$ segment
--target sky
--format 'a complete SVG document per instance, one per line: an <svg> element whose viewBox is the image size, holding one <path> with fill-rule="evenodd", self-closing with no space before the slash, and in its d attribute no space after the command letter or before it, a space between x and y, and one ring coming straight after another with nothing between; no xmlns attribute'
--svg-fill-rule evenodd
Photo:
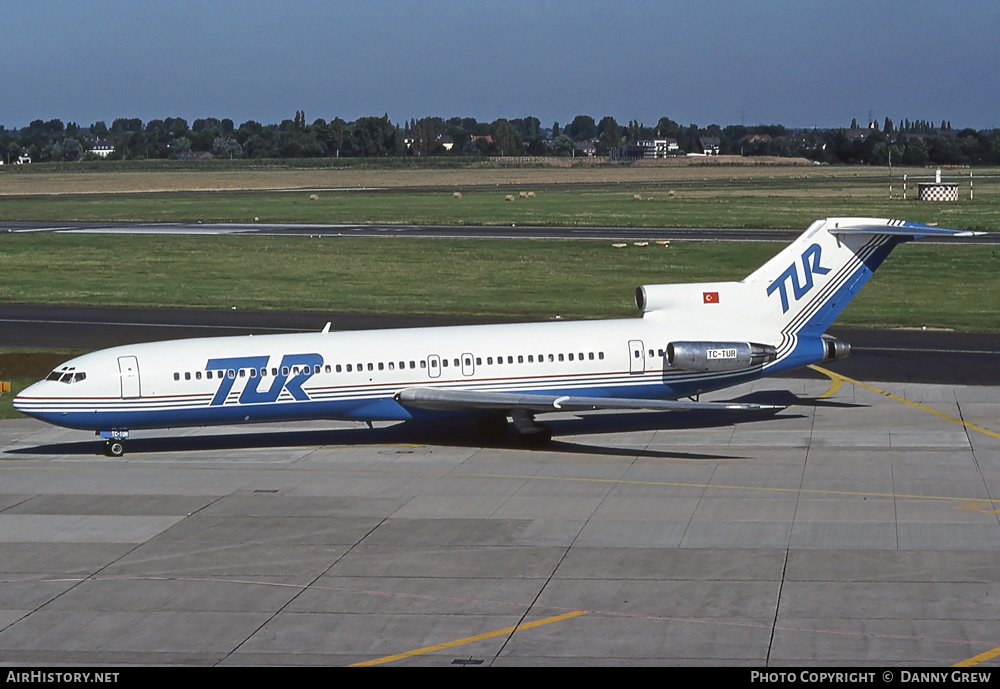
<svg viewBox="0 0 1000 689"><path fill-rule="evenodd" d="M840 127L873 119L950 121L955 128L1000 128L1000 3L995 0L829 0L701 0L687 3L664 0L284 0L4 0L0 7L4 36L0 46L0 124L10 129L54 118L84 126L121 117L149 119L214 117L274 124L304 110L307 120L387 115L395 124L428 116L473 117L480 121L535 116L546 126L564 125L580 114L654 125L664 115L684 125L780 123L790 127Z"/></svg>

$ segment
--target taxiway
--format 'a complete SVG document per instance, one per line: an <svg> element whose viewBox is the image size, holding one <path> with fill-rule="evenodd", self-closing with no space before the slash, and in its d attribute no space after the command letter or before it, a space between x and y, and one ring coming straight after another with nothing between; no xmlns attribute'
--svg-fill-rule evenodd
<svg viewBox="0 0 1000 689"><path fill-rule="evenodd" d="M551 422L557 440L545 449L522 449L512 440L491 447L457 429L329 423L137 433L125 459L107 459L89 436L27 420L0 421L0 661L6 664L381 665L953 665L998 666L1000 656L1000 391L997 387L864 382L814 370L809 378L759 381L724 395L799 402L779 413L750 418L677 414L565 415Z"/></svg>

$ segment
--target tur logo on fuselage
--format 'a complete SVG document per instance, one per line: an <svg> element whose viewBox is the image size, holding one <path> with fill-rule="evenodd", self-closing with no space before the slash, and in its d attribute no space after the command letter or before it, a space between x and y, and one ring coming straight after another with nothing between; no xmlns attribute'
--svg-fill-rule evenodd
<svg viewBox="0 0 1000 689"><path fill-rule="evenodd" d="M804 279L800 284L796 263L793 263L774 280L768 287L766 291L769 297L775 291L779 292L783 313L789 310L789 298L786 284L790 281L794 298L797 302L814 287L813 275L827 275L831 269L820 266L821 254L821 248L819 244L813 243L801 254L801 261L804 273Z"/></svg>
<svg viewBox="0 0 1000 689"><path fill-rule="evenodd" d="M238 377L247 381L239 397L239 404L271 403L276 401L283 390L287 390L294 400L305 401L311 399L301 387L323 363L323 357L319 353L284 354L274 376L270 376L270 385L265 389L259 389L261 382L268 378L256 372L266 369L270 356L233 357L209 359L205 370L220 371L221 379L220 384L210 404L210 406L224 405ZM253 372L251 376L241 376L240 371L249 369Z"/></svg>

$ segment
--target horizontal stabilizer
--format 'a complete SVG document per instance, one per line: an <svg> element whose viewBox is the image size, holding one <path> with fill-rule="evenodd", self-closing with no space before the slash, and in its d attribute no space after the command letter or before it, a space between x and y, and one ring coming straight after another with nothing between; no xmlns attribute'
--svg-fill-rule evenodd
<svg viewBox="0 0 1000 689"><path fill-rule="evenodd" d="M497 392L420 387L404 389L394 396L401 405L417 408L436 410L473 410L478 409L503 411L522 410L536 413L551 412L584 411L603 409L622 409L676 411L705 410L755 411L785 408L777 405L729 402L700 402L692 401L589 397Z"/></svg>
<svg viewBox="0 0 1000 689"><path fill-rule="evenodd" d="M836 219L829 219L827 229L830 234L842 236L849 235L878 235L904 237L919 239L926 237L967 237L980 235L985 233L956 229L944 228L903 221L889 221L890 224L855 224L839 227Z"/></svg>

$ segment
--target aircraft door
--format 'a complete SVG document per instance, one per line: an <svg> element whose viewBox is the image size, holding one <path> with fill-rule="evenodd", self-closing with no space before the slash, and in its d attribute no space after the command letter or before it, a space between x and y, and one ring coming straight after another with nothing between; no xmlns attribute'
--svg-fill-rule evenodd
<svg viewBox="0 0 1000 689"><path fill-rule="evenodd" d="M475 368L474 363L474 356L470 353L462 353L462 376L473 376Z"/></svg>
<svg viewBox="0 0 1000 689"><path fill-rule="evenodd" d="M136 356L124 356L118 358L118 363L120 372L121 390L121 397L124 399L132 399L140 397L140 385L139 370Z"/></svg>
<svg viewBox="0 0 1000 689"><path fill-rule="evenodd" d="M428 373L431 378L439 378L441 374L441 367L440 356L435 354L427 356L427 367Z"/></svg>
<svg viewBox="0 0 1000 689"><path fill-rule="evenodd" d="M641 374L645 372L645 359L644 346L642 340L631 340L629 343L630 374Z"/></svg>

